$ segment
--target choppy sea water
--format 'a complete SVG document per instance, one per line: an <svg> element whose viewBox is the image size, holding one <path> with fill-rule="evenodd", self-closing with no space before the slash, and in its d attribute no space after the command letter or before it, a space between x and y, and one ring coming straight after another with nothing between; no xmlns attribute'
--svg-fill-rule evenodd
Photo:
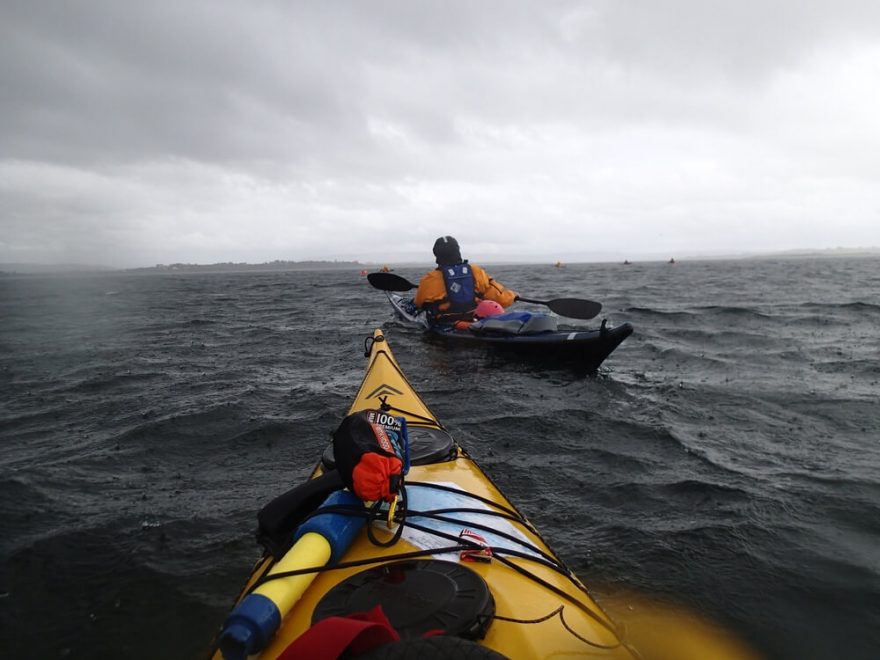
<svg viewBox="0 0 880 660"><path fill-rule="evenodd" d="M6 658L196 658L202 656L258 556L253 536L257 508L309 475L364 374L363 338L383 326L401 366L431 408L593 591L599 603L623 590L656 595L709 614L769 658L876 658L880 643L880 265L877 259L800 260L490 267L496 278L531 298L575 296L600 300L609 323L631 322L636 330L591 378L466 348L446 349L393 319L390 307L357 271L166 275L18 276L0 278L0 645Z"/></svg>

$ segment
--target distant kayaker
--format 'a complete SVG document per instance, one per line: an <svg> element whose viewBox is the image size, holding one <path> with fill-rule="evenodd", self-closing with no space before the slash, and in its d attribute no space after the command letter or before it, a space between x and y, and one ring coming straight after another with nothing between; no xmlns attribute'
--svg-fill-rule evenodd
<svg viewBox="0 0 880 660"><path fill-rule="evenodd" d="M420 281L414 300L416 306L426 311L433 321L439 323L451 323L461 319L472 320L475 309L481 300L492 300L507 308L517 299L517 294L489 276L484 269L461 258L460 248L456 238L444 235L436 240L433 249L438 267L424 276Z"/></svg>

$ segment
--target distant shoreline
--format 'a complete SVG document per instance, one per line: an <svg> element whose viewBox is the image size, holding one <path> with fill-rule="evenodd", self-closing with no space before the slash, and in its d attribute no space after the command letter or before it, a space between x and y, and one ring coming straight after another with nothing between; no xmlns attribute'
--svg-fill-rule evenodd
<svg viewBox="0 0 880 660"><path fill-rule="evenodd" d="M355 261L333 261L312 260L308 261L277 261L254 264L243 262L222 262L210 264L187 264L179 263L166 265L160 264L150 267L129 268L121 270L127 273L165 273L188 272L248 272L279 271L314 270L344 270L371 267L377 267L372 264L365 264Z"/></svg>
<svg viewBox="0 0 880 660"><path fill-rule="evenodd" d="M146 274L205 273L267 272L370 269L382 267L376 264L342 261L276 261L256 264L241 262L221 262L210 264L158 264L150 267L120 268L67 264L50 265L22 263L0 264L0 274L7 275L51 274Z"/></svg>

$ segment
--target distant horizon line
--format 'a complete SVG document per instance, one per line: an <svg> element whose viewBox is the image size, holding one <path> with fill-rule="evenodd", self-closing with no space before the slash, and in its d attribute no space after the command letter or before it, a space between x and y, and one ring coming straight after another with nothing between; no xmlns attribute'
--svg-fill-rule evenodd
<svg viewBox="0 0 880 660"><path fill-rule="evenodd" d="M12 262L0 262L0 274L27 274L73 272L160 272L207 269L221 267L243 270L251 269L280 270L292 267L305 270L310 266L319 269L368 268L392 264L401 267L423 267L433 265L430 259L398 261L363 261L356 259L277 259L261 262L233 261L222 261L207 263L183 262L160 263L149 266L111 266L95 264L71 263ZM629 257L619 254L605 254L568 258L564 260L547 257L537 258L512 257L508 259L478 259L479 263L490 265L547 265L564 264L568 265L606 263L647 263L677 261L743 260L768 258L826 257L845 256L880 256L880 246L853 248L842 247L813 249L809 248L764 252L746 252L719 254L684 253L682 257L662 256L658 253L636 255Z"/></svg>

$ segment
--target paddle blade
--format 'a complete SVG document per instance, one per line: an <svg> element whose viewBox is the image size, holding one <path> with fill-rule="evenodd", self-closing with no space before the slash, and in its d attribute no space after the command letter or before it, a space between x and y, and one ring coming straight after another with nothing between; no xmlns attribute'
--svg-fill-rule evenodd
<svg viewBox="0 0 880 660"><path fill-rule="evenodd" d="M412 283L400 276L392 273L382 272L374 272L368 274L367 279L372 286L383 291L402 292L417 288L418 285Z"/></svg>
<svg viewBox="0 0 880 660"><path fill-rule="evenodd" d="M602 304L595 301L573 298L561 298L548 301L545 303L552 311L561 316L576 319L587 320L596 317L600 312L602 308Z"/></svg>

